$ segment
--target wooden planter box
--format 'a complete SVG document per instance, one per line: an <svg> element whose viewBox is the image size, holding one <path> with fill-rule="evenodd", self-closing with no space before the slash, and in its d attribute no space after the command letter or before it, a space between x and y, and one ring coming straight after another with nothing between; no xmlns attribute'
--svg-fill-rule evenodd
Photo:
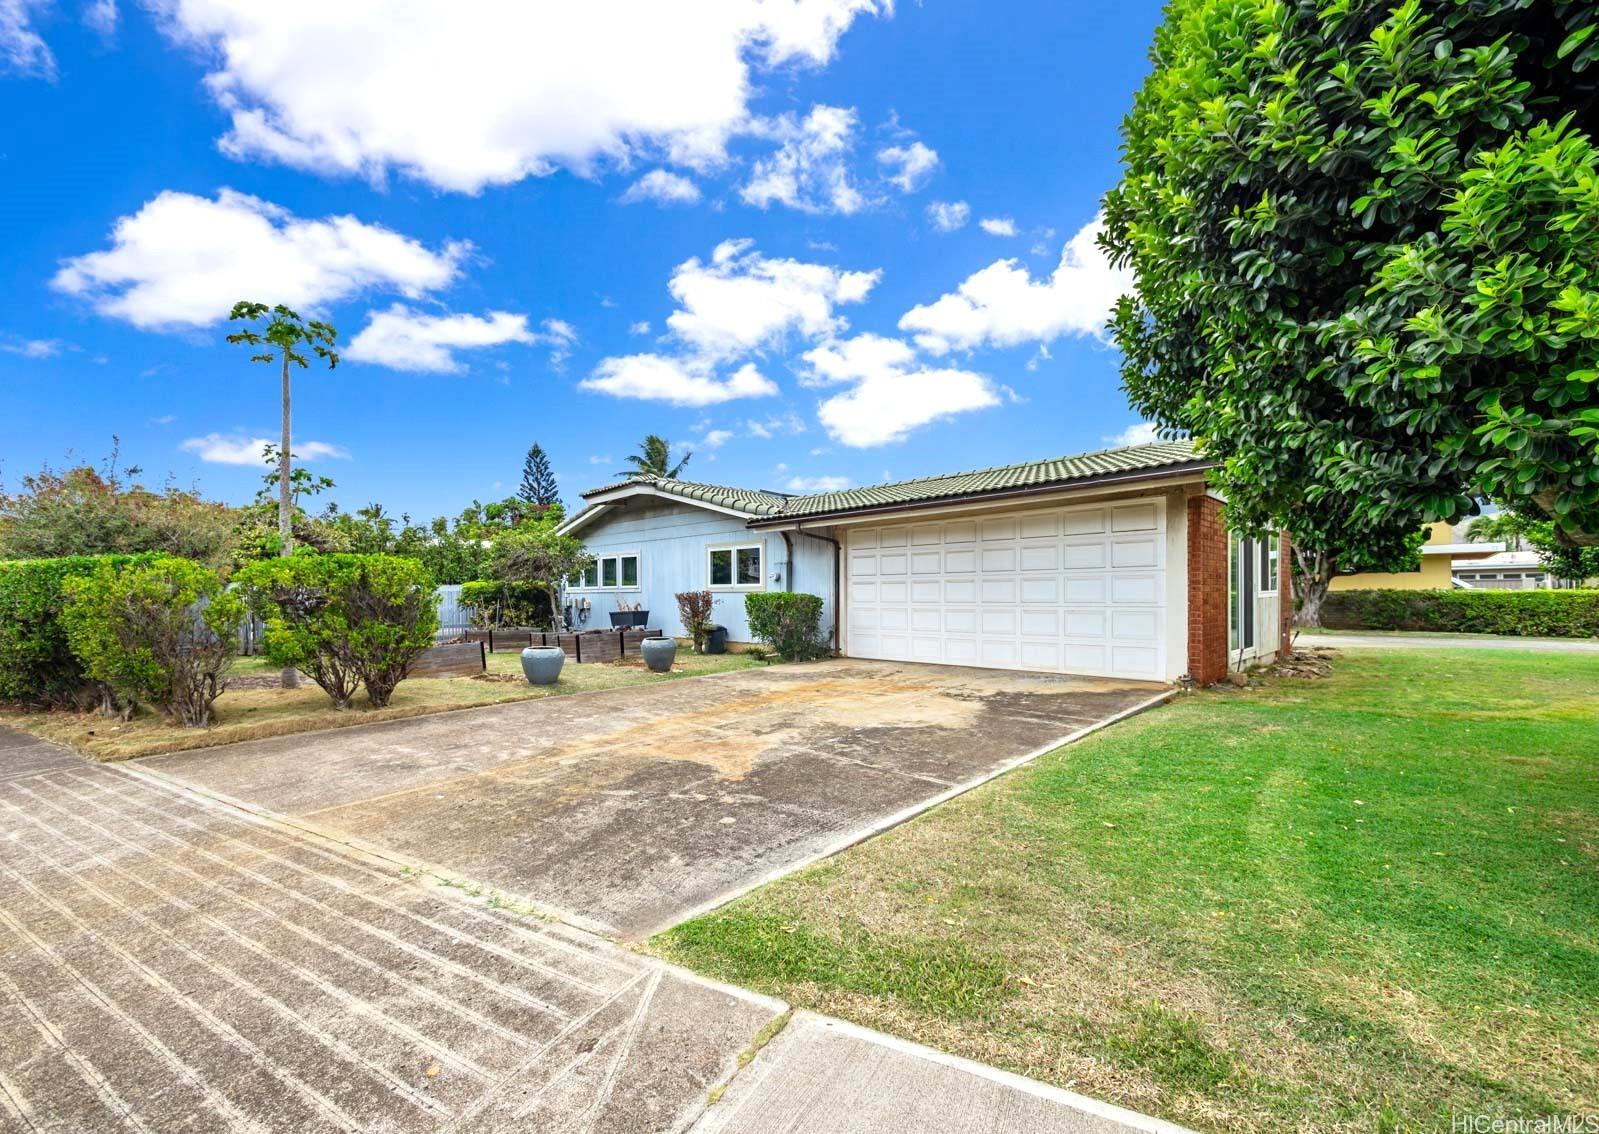
<svg viewBox="0 0 1599 1134"><path fill-rule="evenodd" d="M483 642L459 642L431 647L412 663L408 673L409 677L426 678L465 676L486 672L485 646Z"/></svg>
<svg viewBox="0 0 1599 1134"><path fill-rule="evenodd" d="M639 644L646 639L664 636L658 629L628 628L629 629L595 630L561 633L533 632L531 645L559 646L573 662L580 663L615 661L623 657L638 656Z"/></svg>

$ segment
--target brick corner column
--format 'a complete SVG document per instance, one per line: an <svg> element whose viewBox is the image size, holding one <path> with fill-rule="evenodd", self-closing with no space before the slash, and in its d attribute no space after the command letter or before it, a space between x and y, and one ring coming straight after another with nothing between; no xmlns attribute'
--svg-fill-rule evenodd
<svg viewBox="0 0 1599 1134"><path fill-rule="evenodd" d="M1228 546L1220 501L1210 496L1196 496L1188 501L1187 523L1188 527L1187 583L1188 603L1188 674L1196 686L1209 686L1224 679L1228 669Z"/></svg>

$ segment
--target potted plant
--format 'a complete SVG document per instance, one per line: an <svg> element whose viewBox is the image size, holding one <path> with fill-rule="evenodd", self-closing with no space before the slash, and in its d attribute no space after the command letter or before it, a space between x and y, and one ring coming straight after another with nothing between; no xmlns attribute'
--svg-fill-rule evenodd
<svg viewBox="0 0 1599 1134"><path fill-rule="evenodd" d="M616 609L611 612L609 616L613 628L647 627L650 612L642 607L642 603L633 603L619 602Z"/></svg>

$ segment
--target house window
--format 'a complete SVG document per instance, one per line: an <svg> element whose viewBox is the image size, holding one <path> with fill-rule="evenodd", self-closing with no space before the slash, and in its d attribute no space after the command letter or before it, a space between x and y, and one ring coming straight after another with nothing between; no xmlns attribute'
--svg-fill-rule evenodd
<svg viewBox="0 0 1599 1134"><path fill-rule="evenodd" d="M583 572L572 577L569 584L574 588L588 590L610 589L617 590L638 589L640 574L639 554L634 553L615 555L601 555Z"/></svg>
<svg viewBox="0 0 1599 1134"><path fill-rule="evenodd" d="M1279 533L1270 533L1267 537L1259 542L1259 561L1260 591L1264 594L1275 594L1279 589L1281 542Z"/></svg>
<svg viewBox="0 0 1599 1134"><path fill-rule="evenodd" d="M709 548L707 552L708 584L712 588L757 589L763 586L764 575L763 544Z"/></svg>

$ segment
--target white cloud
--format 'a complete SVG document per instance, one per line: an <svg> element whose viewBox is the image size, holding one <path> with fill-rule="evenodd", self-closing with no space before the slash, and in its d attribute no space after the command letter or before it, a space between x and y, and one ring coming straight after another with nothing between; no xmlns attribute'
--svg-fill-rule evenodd
<svg viewBox="0 0 1599 1134"><path fill-rule="evenodd" d="M775 203L809 213L854 214L871 203L851 182L847 163L854 147L858 120L854 109L816 105L802 122L788 115L767 124L766 131L783 141L776 153L755 161L749 182L739 190L742 201L764 209Z"/></svg>
<svg viewBox="0 0 1599 1134"><path fill-rule="evenodd" d="M990 381L983 375L962 369L922 369L906 372L889 372L867 378L850 390L823 401L817 414L831 437L845 445L860 449L904 440L913 429L953 415L996 405L1000 401Z"/></svg>
<svg viewBox="0 0 1599 1134"><path fill-rule="evenodd" d="M762 439L769 439L780 434L798 434L806 432L807 428L805 421L797 414L791 411L778 415L771 415L763 420L746 420L743 425L751 436Z"/></svg>
<svg viewBox="0 0 1599 1134"><path fill-rule="evenodd" d="M197 454L201 460L210 463L247 466L264 465L266 447L277 443L273 439L211 433L204 436L184 440L179 447L183 451ZM292 449L294 458L299 461L312 461L322 459L348 459L350 454L340 447L320 441L294 442Z"/></svg>
<svg viewBox="0 0 1599 1134"><path fill-rule="evenodd" d="M47 45L32 26L31 12L48 7L50 0L0 0L0 74L53 79L56 74L55 58Z"/></svg>
<svg viewBox="0 0 1599 1134"><path fill-rule="evenodd" d="M732 431L723 429L715 429L707 432L698 443L699 447L706 449L718 449L735 436Z"/></svg>
<svg viewBox="0 0 1599 1134"><path fill-rule="evenodd" d="M827 343L804 354L812 369L812 381L855 383L850 390L829 397L819 405L818 416L831 438L846 445L861 448L901 441L915 428L956 414L1000 404L1000 390L983 374L952 368L929 368L919 363L908 344L874 335L862 335L848 341Z"/></svg>
<svg viewBox="0 0 1599 1134"><path fill-rule="evenodd" d="M832 340L805 353L803 357L811 369L804 377L806 384L815 385L853 381L879 374L903 370L915 362L915 350L902 340L864 333L847 340Z"/></svg>
<svg viewBox="0 0 1599 1134"><path fill-rule="evenodd" d="M685 5L636 0L568 4L496 0L460 5L420 0L295 0L267 6L238 0L152 0L170 34L215 62L205 86L232 121L221 147L235 156L261 157L319 171L379 178L393 170L448 190L471 192L564 168L586 174L601 166L661 156L678 164L710 165L724 159L726 141L748 121L748 100L757 88L751 68L825 64L858 14L892 14L892 0L725 0Z"/></svg>
<svg viewBox="0 0 1599 1134"><path fill-rule="evenodd" d="M1116 435L1104 438L1106 442L1117 447L1150 444L1159 441L1158 426L1149 422L1141 422L1129 426Z"/></svg>
<svg viewBox="0 0 1599 1134"><path fill-rule="evenodd" d="M700 200L701 193L697 185L687 177L662 169L654 169L633 183L621 197L621 202L630 204L649 201L664 205L677 204L691 204Z"/></svg>
<svg viewBox="0 0 1599 1134"><path fill-rule="evenodd" d="M1017 227L1013 219L1008 217L992 217L979 220L979 227L991 235L1005 237L1013 237L1017 235Z"/></svg>
<svg viewBox="0 0 1599 1134"><path fill-rule="evenodd" d="M588 457L588 463L592 465L599 465L603 464L607 465L615 463L613 457L609 455L592 455Z"/></svg>
<svg viewBox="0 0 1599 1134"><path fill-rule="evenodd" d="M935 201L929 204L926 211L929 220L938 232L947 233L959 230L968 222L971 210L969 204L964 201L950 202Z"/></svg>
<svg viewBox="0 0 1599 1134"><path fill-rule="evenodd" d="M172 414L168 414L150 418L150 424L158 426L164 426L172 424L176 421L176 416Z"/></svg>
<svg viewBox="0 0 1599 1134"><path fill-rule="evenodd" d="M120 218L113 227L110 248L67 259L50 283L56 290L89 300L100 313L146 328L199 327L225 320L235 302L248 297L310 310L371 290L395 291L412 299L451 283L471 250L470 244L451 242L436 252L387 228L362 223L350 215L305 221L268 202L224 188L215 200L172 191L162 192L133 215Z"/></svg>
<svg viewBox="0 0 1599 1134"><path fill-rule="evenodd" d="M835 305L861 303L879 280L881 272L845 271L825 265L762 256L748 239L718 244L708 264L695 258L677 266L667 287L680 306L666 321L671 332L697 355L713 359L731 358L773 345L792 331L809 338L838 333L848 324L834 313Z"/></svg>
<svg viewBox="0 0 1599 1134"><path fill-rule="evenodd" d="M1047 280L1034 280L1027 268L1015 259L999 260L967 278L956 290L930 304L914 307L901 318L899 328L913 333L918 346L937 355L986 345L1004 347L1027 342L1047 343L1064 334L1101 335L1114 301L1135 288L1132 272L1113 268L1095 242L1104 220L1098 215L1066 243L1058 266Z"/></svg>
<svg viewBox="0 0 1599 1134"><path fill-rule="evenodd" d="M366 325L352 340L343 355L347 360L372 363L403 371L453 373L465 369L452 352L459 350L481 349L512 343L551 345L561 357L576 338L574 329L559 320L545 320L543 332L536 333L529 328L527 315L491 310L485 317L462 313L443 315L427 314L397 303L385 311L372 312Z"/></svg>
<svg viewBox="0 0 1599 1134"><path fill-rule="evenodd" d="M63 345L59 340L24 339L11 341L0 341L0 351L35 360L53 357L60 353Z"/></svg>
<svg viewBox="0 0 1599 1134"><path fill-rule="evenodd" d="M82 18L84 25L103 39L110 39L116 33L119 17L117 0L92 0L84 6Z"/></svg>
<svg viewBox="0 0 1599 1134"><path fill-rule="evenodd" d="M821 493L841 491L850 487L852 482L848 477L823 475L821 476L795 476L788 479L785 485L785 490L794 493Z"/></svg>
<svg viewBox="0 0 1599 1134"><path fill-rule="evenodd" d="M695 360L684 360L656 354L639 354L604 359L589 377L580 382L580 388L618 397L667 402L674 405L698 407L744 398L777 395L778 387L751 364L746 364L728 377L719 379L708 364Z"/></svg>
<svg viewBox="0 0 1599 1134"><path fill-rule="evenodd" d="M647 321L637 321L630 324L628 330L631 335L639 336L648 335L651 329L651 324Z"/></svg>
<svg viewBox="0 0 1599 1134"><path fill-rule="evenodd" d="M891 168L886 178L904 193L912 193L925 183L939 163L938 153L918 140L906 145L894 145L881 150L877 153L877 161Z"/></svg>

